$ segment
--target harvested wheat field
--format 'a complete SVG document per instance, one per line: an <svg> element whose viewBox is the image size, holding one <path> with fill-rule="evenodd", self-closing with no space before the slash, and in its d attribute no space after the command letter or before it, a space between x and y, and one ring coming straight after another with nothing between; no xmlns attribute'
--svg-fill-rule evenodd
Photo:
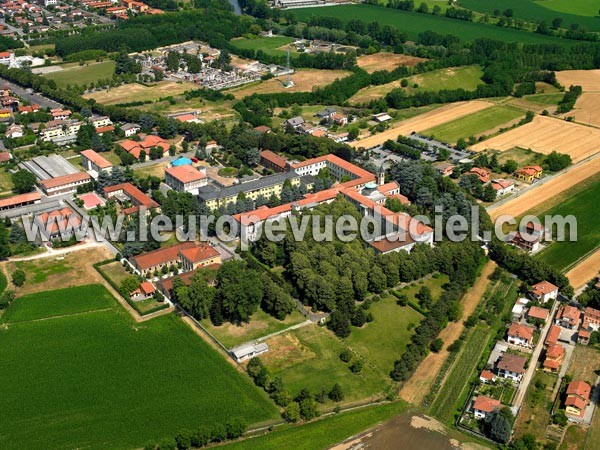
<svg viewBox="0 0 600 450"><path fill-rule="evenodd" d="M421 58L407 55L390 53L388 52L380 52L369 55L362 56L357 59L357 63L359 67L370 73L381 70L390 71L401 65L412 67L420 62L428 60L425 58Z"/></svg>
<svg viewBox="0 0 600 450"><path fill-rule="evenodd" d="M578 183L600 172L600 158L596 157L555 177L546 183L534 184L532 188L528 190L523 194L497 207L488 209L488 211L493 220L504 214L510 215L514 217L518 217L524 214L528 211L549 200Z"/></svg>
<svg viewBox="0 0 600 450"><path fill-rule="evenodd" d="M573 110L570 111L562 116L574 116L576 122L592 126L600 127L600 92L591 92L586 93L584 92L578 99Z"/></svg>
<svg viewBox="0 0 600 450"><path fill-rule="evenodd" d="M136 83L123 85L118 87L89 94L84 95L85 99L94 98L98 103L107 104L127 103L139 101L156 100L164 97L183 94L184 92L198 88L198 86L192 83L180 83L164 81L151 86L146 86Z"/></svg>
<svg viewBox="0 0 600 450"><path fill-rule="evenodd" d="M341 70L328 70L309 69L305 70L298 70L291 75L291 79L294 83L294 87L285 88L283 84L288 78L284 76L271 79L257 84L253 83L229 91L237 98L241 98L255 93L260 94L264 94L280 92L310 92L315 87L327 85L338 79L348 76L352 72Z"/></svg>
<svg viewBox="0 0 600 450"><path fill-rule="evenodd" d="M359 147L370 148L381 144L390 139L395 140L400 135L408 135L414 131L419 132L442 124L453 120L485 109L495 105L488 102L476 100L477 101L461 102L455 103L438 108L429 112L401 122L397 126L380 133L349 144L355 147Z"/></svg>
<svg viewBox="0 0 600 450"><path fill-rule="evenodd" d="M490 149L501 151L505 151L515 147L529 149L542 154L549 154L554 151L565 154L569 154L575 163L592 155L600 150L600 130L586 126L544 116L536 116L532 122L472 146L470 150L479 151Z"/></svg>
<svg viewBox="0 0 600 450"><path fill-rule="evenodd" d="M600 271L600 249L598 249L589 256L578 263L570 270L566 274L572 286L576 289L584 286L588 282L598 275Z"/></svg>
<svg viewBox="0 0 600 450"><path fill-rule="evenodd" d="M404 400L413 404L420 405L428 392L439 371L447 358L449 354L446 350L435 353L431 351L419 365L409 380L405 383L400 391L400 397ZM490 282L489 277L497 266L494 262L490 261L484 266L481 274L475 283L464 296L462 300L463 311L462 318L467 319L474 311L486 290ZM464 329L464 321L458 321L456 322L450 322L441 332L439 336L444 342L444 350L460 337Z"/></svg>
<svg viewBox="0 0 600 450"><path fill-rule="evenodd" d="M556 77L560 84L564 86L567 90L572 85L577 85L581 86L584 92L600 91L600 69L595 70L569 70L556 72Z"/></svg>

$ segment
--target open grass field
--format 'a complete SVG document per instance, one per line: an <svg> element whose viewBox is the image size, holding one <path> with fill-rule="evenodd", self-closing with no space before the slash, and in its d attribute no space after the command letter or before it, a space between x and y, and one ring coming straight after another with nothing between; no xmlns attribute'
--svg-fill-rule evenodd
<svg viewBox="0 0 600 450"><path fill-rule="evenodd" d="M8 194L10 194L14 186L12 181L12 177L10 173L9 172L4 170L0 170L0 192L5 192Z"/></svg>
<svg viewBox="0 0 600 450"><path fill-rule="evenodd" d="M577 346L574 351L571 360L567 373L568 374L573 376L573 379L578 379L583 380L594 386L597 375L597 372L600 367L600 352L597 348L585 346Z"/></svg>
<svg viewBox="0 0 600 450"><path fill-rule="evenodd" d="M549 423L553 388L557 381L557 375L547 373L541 370L537 370L534 375L525 397L522 408L517 421L514 428L515 437L520 437L526 434L533 434L543 438L546 427Z"/></svg>
<svg viewBox="0 0 600 450"><path fill-rule="evenodd" d="M461 88L468 91L473 90L481 83L481 77L483 73L480 66L474 66L476 65L441 69L413 76L406 78L409 82L409 86L402 89L409 94L413 94L420 91L438 91L444 89L449 89L449 90ZM348 100L353 104L363 104L383 97L392 90L401 87L401 81L397 80L389 83L377 86L369 86L360 90ZM413 87L414 83L418 84L418 88Z"/></svg>
<svg viewBox="0 0 600 450"><path fill-rule="evenodd" d="M286 56L286 51L285 47L295 39L285 36L274 36L272 37L260 37L255 39L237 38L230 41L231 45L235 48L257 50L261 50L266 54L276 56ZM292 59L292 51L290 55Z"/></svg>
<svg viewBox="0 0 600 450"><path fill-rule="evenodd" d="M146 86L138 83L128 84L113 88L84 95L85 99L94 98L98 103L107 104L129 103L138 101L157 100L164 97L178 95L190 90L197 89L197 85L190 83L179 83L168 81L162 81L150 86Z"/></svg>
<svg viewBox="0 0 600 450"><path fill-rule="evenodd" d="M277 412L271 402L217 353L201 340L176 315L163 316L138 325L113 300L110 309L84 313L91 308L78 298L88 293L87 299L98 307L104 307L107 303L99 303L98 297L106 297L109 293L100 286L73 288L62 296L51 292L37 296L23 297L15 302L22 317L47 316L44 320L22 323L10 321L10 308L7 314L8 321L0 330L0 372L3 382L0 392L0 407L3 412L3 426L0 432L0 447L39 449L57 448L118 449L140 448L149 443L172 438L179 430L220 423L234 417L242 418L249 424L276 418ZM41 295L53 296L52 305L45 303ZM56 317L58 310L72 315Z"/></svg>
<svg viewBox="0 0 600 450"><path fill-rule="evenodd" d="M262 94L281 92L301 92L312 91L313 87L325 86L331 83L337 79L343 78L349 75L350 71L338 70L300 69L289 77L294 83L294 87L285 88L283 84L286 81L286 77L277 77L266 81L262 81L255 83L251 83L229 91L238 99L255 93Z"/></svg>
<svg viewBox="0 0 600 450"><path fill-rule="evenodd" d="M435 136L436 139L450 143L454 143L459 139L477 135L512 121L525 115L522 110L508 106L495 106L480 112L468 115L458 119L424 131L425 135Z"/></svg>
<svg viewBox="0 0 600 450"><path fill-rule="evenodd" d="M207 319L203 320L202 324L224 345L229 348L239 345L282 330L307 320L298 311L294 310L285 320L281 321L276 319L259 309L256 313L253 314L250 323L239 326L230 323L226 323L220 326L215 326Z"/></svg>
<svg viewBox="0 0 600 450"><path fill-rule="evenodd" d="M280 427L270 433L243 441L231 443L223 446L224 450L245 450L250 448L254 450L281 450L289 447L291 442L295 450L324 450L330 448L339 442L366 429L405 411L409 406L403 402L394 402L360 409L326 417L300 426L288 426Z"/></svg>
<svg viewBox="0 0 600 450"><path fill-rule="evenodd" d="M595 207L590 206L597 204L600 193L600 176L596 176L576 186L576 192L567 191L562 197L562 202L536 215L542 220L548 215L575 216L577 223L577 242L553 242L536 257L560 270L565 270L584 256L593 251L600 245L600 225L597 220L598 212Z"/></svg>
<svg viewBox="0 0 600 450"><path fill-rule="evenodd" d="M600 448L600 414L595 414L585 443L584 450L594 450Z"/></svg>
<svg viewBox="0 0 600 450"><path fill-rule="evenodd" d="M491 151L490 154L495 154L502 165L509 160L514 160L520 167L530 165L542 165L545 155L537 153L532 150L516 147L509 150L503 152L497 151Z"/></svg>
<svg viewBox="0 0 600 450"><path fill-rule="evenodd" d="M533 187L524 193L498 206L488 210L488 211L493 220L503 214L507 214L516 217L520 216L535 208L553 201L559 195L568 190L577 184L599 173L600 173L600 163L597 158L586 162L578 166L560 174L549 181L542 184L533 185ZM541 206L542 210L549 206Z"/></svg>
<svg viewBox="0 0 600 450"><path fill-rule="evenodd" d="M382 70L391 71L400 66L407 66L411 67L427 59L407 55L390 53L391 52L380 52L372 54L360 56L357 60L357 65L369 73Z"/></svg>
<svg viewBox="0 0 600 450"><path fill-rule="evenodd" d="M76 85L87 84L91 82L95 82L101 79L110 79L113 75L115 66L115 62L111 60L82 66L77 64L64 66L63 70L49 73L43 76L55 81L59 87L65 87L68 85Z"/></svg>
<svg viewBox="0 0 600 450"><path fill-rule="evenodd" d="M597 144L600 139L600 130L594 128L544 116L536 116L531 122L502 134L491 138L472 146L470 150L479 151L490 149L502 151L516 147L529 148L539 153L548 154L554 151L570 155L574 163L582 160L597 153L600 149Z"/></svg>
<svg viewBox="0 0 600 450"><path fill-rule="evenodd" d="M413 131L419 132L476 112L481 111L494 105L488 102L476 100L477 101L460 102L449 104L401 122L395 126L385 131L354 142L350 143L351 146L369 148L379 145L390 139L396 140L399 135L410 135Z"/></svg>
<svg viewBox="0 0 600 450"><path fill-rule="evenodd" d="M414 12L409 12L372 5L344 5L340 6L305 8L290 10L299 21L306 21L313 16L332 16L347 22L353 19L359 19L366 22L377 22L382 26L387 25L395 27L407 34L409 39L416 39L419 33L425 30L432 30L442 34L450 34L458 36L464 41L471 41L478 38L488 38L508 42L541 43L556 43L566 45L571 45L575 42L528 32L471 22L459 21L440 16L427 15Z"/></svg>
<svg viewBox="0 0 600 450"><path fill-rule="evenodd" d="M459 0L459 5L472 10L484 13L491 14L496 10L503 11L507 9L512 9L515 17L527 20L533 22L540 20L545 20L549 25L553 19L559 17L563 19L562 27L568 28L572 24L578 24L590 31L600 31L600 18L598 18L598 2L591 0L574 0L572 1L562 0Z"/></svg>
<svg viewBox="0 0 600 450"><path fill-rule="evenodd" d="M585 448L584 444L585 444L589 428L585 427L575 424L570 424L568 427L563 440L558 450L579 450Z"/></svg>

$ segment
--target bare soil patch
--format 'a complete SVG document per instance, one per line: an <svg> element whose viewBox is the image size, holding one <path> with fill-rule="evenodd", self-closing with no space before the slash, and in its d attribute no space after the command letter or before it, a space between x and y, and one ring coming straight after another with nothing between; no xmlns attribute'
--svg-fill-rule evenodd
<svg viewBox="0 0 600 450"><path fill-rule="evenodd" d="M599 150L598 143L600 139L600 130L586 126L544 116L536 116L532 122L472 146L470 150L479 151L490 149L503 151L516 147L529 148L538 153L549 154L554 151L565 154L569 154L575 163L595 154Z"/></svg>
<svg viewBox="0 0 600 450"><path fill-rule="evenodd" d="M257 84L253 83L230 91L236 98L242 98L254 93L263 94L282 92L310 92L315 87L327 85L338 79L344 78L352 72L341 70L326 70L309 69L305 70L299 70L290 76L295 85L289 88L284 87L284 83L288 77L277 77Z"/></svg>
<svg viewBox="0 0 600 450"><path fill-rule="evenodd" d="M563 115L565 116L574 116L576 122L591 126L600 127L600 92L584 92L578 99L575 105L574 109Z"/></svg>
<svg viewBox="0 0 600 450"><path fill-rule="evenodd" d="M455 340L459 338L464 328L463 320L456 322L452 322L438 335L444 342L443 350L437 353L430 352L417 368L410 379L405 383L400 391L400 398L414 404L421 404L431 385L438 373L448 355L447 349ZM484 267L481 274L474 284L465 295L462 300L463 311L462 318L466 318L470 316L483 296L490 282L488 277L496 267L495 262L489 261Z"/></svg>
<svg viewBox="0 0 600 450"><path fill-rule="evenodd" d="M349 144L355 147L369 148L381 144L390 139L395 140L400 135L408 135L414 131L419 132L442 124L467 115L493 106L493 103L478 101L461 102L450 104L399 123L394 127L383 132Z"/></svg>
<svg viewBox="0 0 600 450"><path fill-rule="evenodd" d="M554 198L555 196L572 187L576 184L600 172L600 162L597 157L585 163L559 175L547 182L531 189L519 196L489 211L492 220L503 214L507 214L514 217L518 217L535 207Z"/></svg>
<svg viewBox="0 0 600 450"><path fill-rule="evenodd" d="M600 91L600 69L594 70L569 70L556 72L556 76L559 83L567 89L572 85L578 85L582 87L583 91L587 92L596 91Z"/></svg>
<svg viewBox="0 0 600 450"><path fill-rule="evenodd" d="M419 63L428 60L425 58L421 58L407 55L390 53L388 52L380 52L375 54L360 56L357 61L357 65L369 73L381 70L391 71L392 70L399 66L407 66L412 67Z"/></svg>
<svg viewBox="0 0 600 450"><path fill-rule="evenodd" d="M575 289L578 289L597 276L600 270L600 249L598 249L588 257L578 263L570 270L565 274Z"/></svg>

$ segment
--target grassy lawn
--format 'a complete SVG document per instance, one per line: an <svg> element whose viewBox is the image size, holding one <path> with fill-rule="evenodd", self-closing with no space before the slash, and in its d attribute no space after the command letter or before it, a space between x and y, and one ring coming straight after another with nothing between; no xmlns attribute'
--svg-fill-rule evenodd
<svg viewBox="0 0 600 450"><path fill-rule="evenodd" d="M552 392L558 376L537 370L534 376L526 394L523 409L514 428L515 436L518 437L528 434L540 435L546 428L550 420L550 415L552 399Z"/></svg>
<svg viewBox="0 0 600 450"><path fill-rule="evenodd" d="M583 448L586 450L594 450L600 448L600 414L594 414L592 425L590 428L589 433L586 444Z"/></svg>
<svg viewBox="0 0 600 450"><path fill-rule="evenodd" d="M282 330L307 320L296 310L282 321L281 321L260 310L253 314L250 323L239 326L230 323L226 323L218 327L213 325L209 319L202 320L202 324L227 347L231 348L236 346Z"/></svg>
<svg viewBox="0 0 600 450"><path fill-rule="evenodd" d="M0 191L4 192L5 191L12 191L13 187L14 187L11 174L8 171L4 170L0 170Z"/></svg>
<svg viewBox="0 0 600 450"><path fill-rule="evenodd" d="M345 439L388 419L406 410L408 404L401 402L393 403L351 411L328 417L300 426L287 426L279 428L268 434L245 441L228 444L222 447L227 450L242 450L250 448L254 450L278 450L290 447L291 442L295 450L315 450L326 449Z"/></svg>
<svg viewBox="0 0 600 450"><path fill-rule="evenodd" d="M0 407L3 412L3 426L0 435L0 448L16 447L35 449L61 448L114 449L142 448L145 444L173 438L179 430L220 423L235 417L242 418L249 424L277 418L277 411L271 402L217 353L174 315L163 316L141 324L135 323L114 300L110 310L25 323L8 322L8 327L0 329L0 375L3 381L0 391ZM54 316L58 312L47 305L35 311L32 307L43 302L32 297L14 303L24 315L23 304L31 302L28 314ZM55 305L63 311L81 311L86 306L78 299L72 304L63 299L55 299ZM109 295L99 286L87 300L97 302L95 297ZM79 295L77 289L64 294L72 298Z"/></svg>
<svg viewBox="0 0 600 450"><path fill-rule="evenodd" d="M44 75L44 77L54 80L60 88L69 85L87 84L91 82L95 82L101 79L111 79L114 72L115 62L111 60L82 66L77 65L65 65L62 71L53 72Z"/></svg>
<svg viewBox="0 0 600 450"><path fill-rule="evenodd" d="M588 429L574 424L569 425L565 434L564 439L559 448L559 450L570 450L585 449L584 445L586 442L586 437L588 433Z"/></svg>
<svg viewBox="0 0 600 450"><path fill-rule="evenodd" d="M573 379L578 379L586 381L593 386L600 366L600 350L593 347L577 346L574 351L567 373L573 377Z"/></svg>
<svg viewBox="0 0 600 450"><path fill-rule="evenodd" d="M516 161L519 167L530 165L542 165L544 158L545 160L546 155L541 154L529 149L525 149L518 147L502 152L493 150L489 153L496 155L500 163L504 164L507 160L512 160Z"/></svg>
<svg viewBox="0 0 600 450"><path fill-rule="evenodd" d="M15 323L29 321L58 316L68 315L92 311L114 307L114 297L101 285L86 285L77 287L43 292L36 294L32 294L17 298L1 319L5 322Z"/></svg>
<svg viewBox="0 0 600 450"><path fill-rule="evenodd" d="M290 10L299 21L306 21L313 16L332 16L347 22L353 19L359 19L366 22L377 22L382 26L387 25L395 27L407 34L409 39L416 39L423 30L433 30L441 34L450 34L459 36L464 41L471 41L478 38L488 38L508 42L541 43L555 43L572 46L575 42L528 32L478 23L455 20L440 16L427 15L370 5L344 5L342 6L305 8Z"/></svg>
<svg viewBox="0 0 600 450"><path fill-rule="evenodd" d="M277 56L286 56L286 50L279 48L294 41L293 38L285 36L275 36L273 37L260 37L255 39L239 38L231 40L230 42L234 48L257 50L262 50L265 54ZM290 57L293 57L292 52L290 52Z"/></svg>
<svg viewBox="0 0 600 450"><path fill-rule="evenodd" d="M431 135L440 140L445 142L454 143L460 138L466 138L477 135L525 115L523 111L509 106L495 106L479 112L471 114L424 131L424 135Z"/></svg>
<svg viewBox="0 0 600 450"><path fill-rule="evenodd" d="M565 95L561 93L544 93L542 94L536 94L530 95L523 97L525 99L530 102L532 102L540 105L547 106L556 105L562 98Z"/></svg>
<svg viewBox="0 0 600 450"><path fill-rule="evenodd" d="M597 19L599 6L597 1L593 0L540 0L536 1L532 0L461 0L460 5L472 10L490 14L497 9L501 11L508 9L512 9L514 13L514 17L525 19L529 21L536 22L539 20L545 20L549 25L553 19L559 17L563 19L562 26L566 28L574 23L578 24L590 31L596 31L600 30L600 20Z"/></svg>
<svg viewBox="0 0 600 450"><path fill-rule="evenodd" d="M569 194L569 190L564 196L564 200L552 207L537 215L540 219L547 215L574 215L577 221L577 241L571 242L555 242L539 254L538 258L550 264L560 270L565 270L585 255L598 247L600 240L600 225L597 219L597 209L589 206L597 204L600 193L600 176L595 176L585 181L584 189L578 192Z"/></svg>
<svg viewBox="0 0 600 450"><path fill-rule="evenodd" d="M49 265L47 260L41 260L19 261L15 263L16 268L25 271L27 279L25 283L34 284L40 284L47 280L49 276L58 275L69 272L72 268L70 261L66 259L62 259L58 260L54 260Z"/></svg>
<svg viewBox="0 0 600 450"><path fill-rule="evenodd" d="M127 272L121 263L117 261L101 266L101 270L118 286L120 286L122 281L129 276L131 276L131 274Z"/></svg>

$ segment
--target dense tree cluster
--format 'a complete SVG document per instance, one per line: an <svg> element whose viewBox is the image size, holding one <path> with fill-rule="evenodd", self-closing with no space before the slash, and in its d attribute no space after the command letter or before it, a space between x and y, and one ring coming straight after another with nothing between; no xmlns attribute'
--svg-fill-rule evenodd
<svg viewBox="0 0 600 450"><path fill-rule="evenodd" d="M574 106L578 98L583 92L582 87L580 86L570 86L568 91L564 95L558 105L557 113L562 114L570 111Z"/></svg>

